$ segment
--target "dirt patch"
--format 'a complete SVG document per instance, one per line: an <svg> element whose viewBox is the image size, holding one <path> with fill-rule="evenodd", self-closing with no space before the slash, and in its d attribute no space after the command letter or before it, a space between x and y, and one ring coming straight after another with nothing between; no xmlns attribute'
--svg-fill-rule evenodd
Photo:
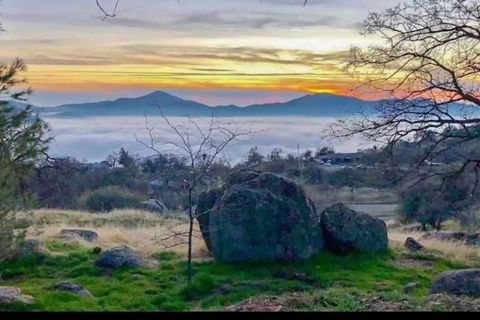
<svg viewBox="0 0 480 320"><path fill-rule="evenodd" d="M366 311L375 312L386 312L407 311L410 309L408 303L405 301L388 301L380 297L368 297L361 300L362 304L365 308Z"/></svg>
<svg viewBox="0 0 480 320"><path fill-rule="evenodd" d="M430 296L428 304L428 308L433 311L450 311L461 312L476 311L480 311L480 299L478 298L476 299L471 297L465 296L454 296L442 294L435 294Z"/></svg>
<svg viewBox="0 0 480 320"><path fill-rule="evenodd" d="M421 260L417 260L409 258L403 258L405 259L395 260L394 265L399 267L406 268L418 268L429 269L433 268L433 263L430 261Z"/></svg>
<svg viewBox="0 0 480 320"><path fill-rule="evenodd" d="M234 305L226 307L224 311L235 312L276 312L285 311L281 299L271 296L273 297L265 297L261 298L259 297L251 298L239 304Z"/></svg>
<svg viewBox="0 0 480 320"><path fill-rule="evenodd" d="M238 304L232 305L225 308L225 311L236 312L287 312L299 310L303 310L308 305L314 304L315 302L312 296L301 292L295 292L286 295L278 296L274 296L254 297Z"/></svg>

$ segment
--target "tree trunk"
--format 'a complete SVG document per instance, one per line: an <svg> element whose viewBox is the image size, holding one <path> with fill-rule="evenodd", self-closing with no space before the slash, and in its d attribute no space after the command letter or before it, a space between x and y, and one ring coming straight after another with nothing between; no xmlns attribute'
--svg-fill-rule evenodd
<svg viewBox="0 0 480 320"><path fill-rule="evenodd" d="M192 277L192 247L193 229L193 225L194 221L192 203L193 203L192 196L192 191L189 187L188 201L189 199L189 223L188 244L188 260L187 264L188 270L188 281L187 283L190 288Z"/></svg>

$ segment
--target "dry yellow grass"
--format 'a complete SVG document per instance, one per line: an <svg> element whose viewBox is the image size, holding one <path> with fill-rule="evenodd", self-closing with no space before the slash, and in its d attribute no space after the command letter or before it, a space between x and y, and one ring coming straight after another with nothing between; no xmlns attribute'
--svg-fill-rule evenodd
<svg viewBox="0 0 480 320"><path fill-rule="evenodd" d="M468 262L478 262L480 258L480 248L472 247L453 242L445 241L441 241L434 239L425 239L420 241L425 247L427 251L438 254L447 259ZM425 233L419 232L412 232L406 233L395 229L393 230L389 230L389 234L390 246L394 248L402 248L407 237L412 237L417 240Z"/></svg>
<svg viewBox="0 0 480 320"><path fill-rule="evenodd" d="M30 212L18 213L17 218L35 226L40 226L66 224L72 224L81 227L98 227L106 225L113 226L120 226L126 228L151 227L159 225L174 225L186 220L186 218L182 218L178 215L175 217L173 213L165 216L161 216L153 213L137 210L116 210L109 213L95 214L87 212L50 209L41 209Z"/></svg>
<svg viewBox="0 0 480 320"><path fill-rule="evenodd" d="M27 230L27 238L44 241L56 238L62 229L82 229L95 231L99 237L98 241L91 243L80 241L83 245L92 247L99 246L105 249L121 245L126 245L141 251L144 255L149 256L167 250L174 251L182 254L186 253L186 244L167 249L154 241L155 237L161 238L167 236L173 231L179 232L187 230L188 226L185 219L170 217L164 217L147 212L134 210L120 210L105 214L94 214L76 211L54 210L37 210L30 213L22 213L18 217L28 222L30 226ZM203 240L195 238L193 248L194 258L206 258L207 252ZM172 241L164 244L171 245Z"/></svg>
<svg viewBox="0 0 480 320"><path fill-rule="evenodd" d="M170 216L165 217L143 211L133 210L119 210L104 214L93 214L79 211L51 210L43 209L27 213L20 213L18 217L26 222L31 226L27 229L27 238L44 241L55 238L62 229L83 229L95 231L99 236L98 241L94 243L80 242L84 245L92 247L99 246L105 249L121 245L127 245L139 250L144 254L148 256L167 250L185 254L187 250L186 244L168 248L156 243L153 238L160 238L170 235L173 231L182 232L188 229L187 219ZM456 243L430 239L421 241L428 251L454 260L474 262L480 260L480 248L469 247ZM389 229L390 246L394 248L402 248L406 238L410 236L416 239L420 238L424 233L420 232L412 232L408 233L402 232L398 229ZM202 239L195 238L193 252L196 259L208 258L208 252ZM172 241L163 244L171 245Z"/></svg>

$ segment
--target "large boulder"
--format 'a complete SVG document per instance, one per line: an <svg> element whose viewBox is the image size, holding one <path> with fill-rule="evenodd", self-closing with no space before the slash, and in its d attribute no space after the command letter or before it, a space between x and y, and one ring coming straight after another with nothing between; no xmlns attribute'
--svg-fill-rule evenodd
<svg viewBox="0 0 480 320"><path fill-rule="evenodd" d="M215 258L222 261L291 261L307 259L324 249L323 238L316 209L313 203L306 195L302 188L292 181L274 174L247 171L243 171L232 175L228 178L225 185L217 194L211 193L200 198L202 205L197 211L208 212L200 224L207 233L206 242L210 242L210 247ZM214 203L211 209L205 209Z"/></svg>
<svg viewBox="0 0 480 320"><path fill-rule="evenodd" d="M199 224L200 229L202 236L209 251L212 252L212 246L210 241L209 230L209 215L211 210L214 206L216 202L222 195L223 189L219 189L206 192L200 194L198 203L195 209L195 216Z"/></svg>
<svg viewBox="0 0 480 320"><path fill-rule="evenodd" d="M327 248L331 251L337 253L344 253L354 251L377 252L388 250L388 238L386 224L382 220L363 213L358 213L343 204L339 203L328 208L322 213L321 220L321 224Z"/></svg>
<svg viewBox="0 0 480 320"><path fill-rule="evenodd" d="M465 295L480 296L480 269L466 269L464 270L459 270L442 273L434 282L431 289L431 294L448 293L446 294Z"/></svg>
<svg viewBox="0 0 480 320"><path fill-rule="evenodd" d="M95 262L95 266L103 268L117 269L122 267L139 268L148 266L147 262L140 253L126 246L122 246L120 247L116 247L105 251L99 256Z"/></svg>

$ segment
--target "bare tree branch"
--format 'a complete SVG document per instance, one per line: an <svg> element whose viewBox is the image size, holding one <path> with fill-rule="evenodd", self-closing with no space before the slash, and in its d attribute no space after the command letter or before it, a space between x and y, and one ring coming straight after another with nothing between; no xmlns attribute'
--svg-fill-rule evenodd
<svg viewBox="0 0 480 320"><path fill-rule="evenodd" d="M419 146L425 153L419 160L415 169L425 168L426 161L434 161L448 153L455 153L460 163L443 169L455 172L443 172L447 178L457 171L466 174L475 168L475 163L480 160L480 151L477 146L480 140L480 27L478 23L480 16L480 2L473 0L412 0L381 12L371 12L363 24L363 35L380 35L384 41L382 45L374 45L367 48L352 47L345 69L359 84L355 89L363 94L367 93L386 98L379 103L373 112L360 112L357 117L338 121L329 128L329 135L344 139L358 134L371 141L383 144L390 153L403 141L409 141Z"/></svg>
<svg viewBox="0 0 480 320"><path fill-rule="evenodd" d="M188 244L188 282L190 283L192 275L191 269L192 251L192 242L193 238L197 238L201 239L201 231L194 228L194 221L197 217L194 209L197 195L200 187L209 173L209 171L217 159L225 150L230 144L254 133L252 130L244 130L240 128L233 123L230 123L230 128L219 123L212 114L205 127L189 116L186 117L186 124L174 124L166 115L163 111L161 106L157 104L161 116L166 127L169 128L176 138L175 140L169 139L166 140L161 137L155 135L153 127L149 126L147 117L145 121L145 129L148 136L147 142L137 137L136 140L146 148L159 156L162 156L162 147L167 146L172 147L174 152L178 153L188 160L188 172L184 173L172 173L184 183L188 197L188 212L189 224L188 231L173 231L168 235L161 237L156 236L153 240L157 243L169 248L182 244Z"/></svg>
<svg viewBox="0 0 480 320"><path fill-rule="evenodd" d="M115 0L115 4L113 10L109 12L107 10L106 11L102 5L101 6L100 0L96 0L96 4L97 6L103 14L104 15L103 20L104 20L109 17L111 18L116 17L117 13L117 9L119 4L119 0Z"/></svg>

